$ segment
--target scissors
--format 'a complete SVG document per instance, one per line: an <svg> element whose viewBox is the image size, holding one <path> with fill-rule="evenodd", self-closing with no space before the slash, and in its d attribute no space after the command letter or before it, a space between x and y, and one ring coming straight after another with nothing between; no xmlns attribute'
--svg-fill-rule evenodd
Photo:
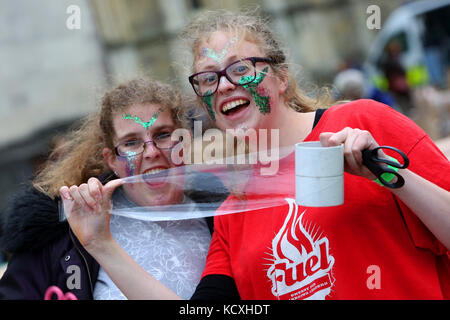
<svg viewBox="0 0 450 320"><path fill-rule="evenodd" d="M52 300L52 296L55 294L57 296L57 300L78 300L76 296L72 293L71 292L67 292L65 295L60 288L56 286L50 286L46 291L45 293L44 300Z"/></svg>
<svg viewBox="0 0 450 320"><path fill-rule="evenodd" d="M398 169L406 169L409 165L409 159L403 152L396 148L389 146L382 146L372 149L366 149L362 151L363 164L373 173L384 186L388 187L393 189L402 187L404 184L404 180L402 176L397 173ZM394 160L382 158L378 157L378 149L389 149L394 151L398 153L403 159L403 165ZM392 174L396 176L397 180L394 184L387 181L383 178L383 174L387 173ZM397 168L397 171L387 166L380 164L383 163L392 167Z"/></svg>

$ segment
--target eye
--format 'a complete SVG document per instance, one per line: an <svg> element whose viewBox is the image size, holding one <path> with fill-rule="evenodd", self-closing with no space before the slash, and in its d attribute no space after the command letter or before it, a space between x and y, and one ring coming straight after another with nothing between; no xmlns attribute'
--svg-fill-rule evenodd
<svg viewBox="0 0 450 320"><path fill-rule="evenodd" d="M217 80L217 75L214 73L203 73L205 74L200 74L198 77L198 81L200 84L201 85L207 85L214 84Z"/></svg>
<svg viewBox="0 0 450 320"><path fill-rule="evenodd" d="M158 133L154 138L154 140L158 140L159 141L167 139L170 139L171 137L171 132L165 131L164 132Z"/></svg>
<svg viewBox="0 0 450 320"><path fill-rule="evenodd" d="M131 141L127 141L122 144L124 147L128 148L132 148L138 146L143 142L139 140L129 140Z"/></svg>
<svg viewBox="0 0 450 320"><path fill-rule="evenodd" d="M239 64L235 64L237 65L232 66L232 70L230 71L234 74L238 74L241 75L247 73L249 71L249 67L245 64L241 63Z"/></svg>

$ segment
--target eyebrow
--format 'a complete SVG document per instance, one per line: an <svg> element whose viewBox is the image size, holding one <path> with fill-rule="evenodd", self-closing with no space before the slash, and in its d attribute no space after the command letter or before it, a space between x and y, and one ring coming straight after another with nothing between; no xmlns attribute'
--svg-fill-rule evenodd
<svg viewBox="0 0 450 320"><path fill-rule="evenodd" d="M130 138L134 138L141 139L140 136L142 135L142 131L131 131L133 132L129 132L124 135L120 137L116 135L118 142L121 142L126 140ZM167 129L171 130L175 130L176 126L174 125L155 125L151 128L153 128L153 133L156 134L162 131Z"/></svg>
<svg viewBox="0 0 450 320"><path fill-rule="evenodd" d="M211 62L211 63L208 62L205 66L205 67L200 68L203 70L198 69L197 72L210 71L218 71L219 69L223 69L216 63ZM232 63L239 60L244 59L242 58L237 58L239 57L235 54L234 54L223 60L222 65L224 65L224 68L228 66ZM208 58L206 57L205 57L203 58Z"/></svg>

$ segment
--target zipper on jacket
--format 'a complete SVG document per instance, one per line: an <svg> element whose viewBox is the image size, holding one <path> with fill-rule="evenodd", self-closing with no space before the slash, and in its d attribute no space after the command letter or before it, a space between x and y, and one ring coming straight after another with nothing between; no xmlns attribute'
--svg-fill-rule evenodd
<svg viewBox="0 0 450 320"><path fill-rule="evenodd" d="M94 299L94 291L93 287L92 280L89 267L87 261L85 257L79 248L75 240L74 240L72 231L69 226L69 233L71 240L79 254L80 254L83 260L87 271L90 288L92 299Z"/></svg>

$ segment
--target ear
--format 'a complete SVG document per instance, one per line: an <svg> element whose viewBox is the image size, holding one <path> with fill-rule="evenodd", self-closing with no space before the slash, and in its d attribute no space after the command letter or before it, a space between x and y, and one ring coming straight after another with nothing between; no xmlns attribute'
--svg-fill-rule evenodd
<svg viewBox="0 0 450 320"><path fill-rule="evenodd" d="M117 168L116 162L117 164L117 158L113 151L112 150L108 148L104 148L103 151L103 156L105 160L105 161L112 171L116 171L116 166Z"/></svg>
<svg viewBox="0 0 450 320"><path fill-rule="evenodd" d="M282 95L285 93L288 87L288 77L287 75L283 75L278 78L279 84L279 94Z"/></svg>

